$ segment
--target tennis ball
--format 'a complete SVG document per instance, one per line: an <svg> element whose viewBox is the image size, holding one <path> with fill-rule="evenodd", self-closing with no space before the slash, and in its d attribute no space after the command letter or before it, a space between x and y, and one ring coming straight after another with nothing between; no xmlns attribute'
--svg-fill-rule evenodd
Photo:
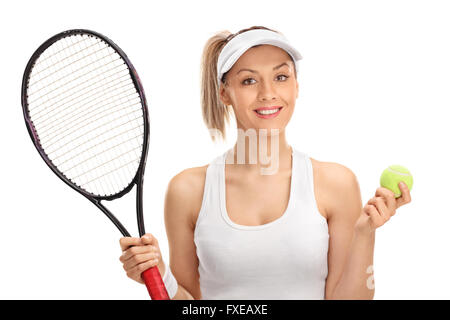
<svg viewBox="0 0 450 320"><path fill-rule="evenodd" d="M403 166L397 165L392 165L384 170L380 178L380 186L386 188L394 192L396 198L401 197L401 191L398 185L398 183L402 181L408 186L409 190L411 190L413 185L413 178L409 170Z"/></svg>

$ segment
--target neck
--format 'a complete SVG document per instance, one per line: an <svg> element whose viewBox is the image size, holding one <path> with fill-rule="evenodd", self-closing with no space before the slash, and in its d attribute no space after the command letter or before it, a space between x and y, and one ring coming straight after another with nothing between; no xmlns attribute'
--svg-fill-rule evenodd
<svg viewBox="0 0 450 320"><path fill-rule="evenodd" d="M237 142L227 155L226 164L239 164L239 170L243 170L249 173L254 172L258 172L263 175L271 175L275 174L281 169L288 169L291 165L291 158L292 150L291 146L287 143L284 130L273 130L260 129L259 132L256 130L246 130L238 129L238 135Z"/></svg>

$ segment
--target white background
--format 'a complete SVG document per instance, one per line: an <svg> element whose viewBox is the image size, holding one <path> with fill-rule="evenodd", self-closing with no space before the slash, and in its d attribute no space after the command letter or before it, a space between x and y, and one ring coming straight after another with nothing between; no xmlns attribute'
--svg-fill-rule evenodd
<svg viewBox="0 0 450 320"><path fill-rule="evenodd" d="M41 1L2 1L0 24L1 35L0 66L1 109L0 126L1 147L0 272L0 299L148 299L146 288L126 278L120 262L119 233L101 212L87 200L60 181L42 161L31 142L24 123L20 99L22 75L27 62L34 50L49 37L61 31L74 28L91 29L108 36L125 51L138 71L147 94L151 121L151 138L144 192L146 229L158 237L164 258L168 263L168 251L163 218L164 195L169 179L186 168L204 165L233 145L236 136L233 122L227 143L213 145L201 118L199 76L201 52L207 39L220 30L236 31L255 25L261 25L281 31L304 55L299 72L300 92L295 113L287 129L287 142L316 159L340 163L350 168L358 177L364 205L375 193L382 170L390 164L402 164L410 169L414 177L411 203L398 209L396 216L377 231L375 253L376 299L449 299L449 214L447 181L449 177L448 122L450 71L450 12L447 1L261 1L79 1L73 3ZM112 203L112 210L127 208L119 216L135 235L134 196L133 192L118 205Z"/></svg>

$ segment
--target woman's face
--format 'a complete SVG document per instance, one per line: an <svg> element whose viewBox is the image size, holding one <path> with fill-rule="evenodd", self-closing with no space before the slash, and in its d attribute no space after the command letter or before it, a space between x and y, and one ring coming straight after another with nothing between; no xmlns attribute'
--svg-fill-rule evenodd
<svg viewBox="0 0 450 320"><path fill-rule="evenodd" d="M296 100L298 96L298 82L295 76L294 65L288 53L282 49L271 45L261 45L249 49L242 55L229 71L226 76L227 86L220 85L220 98L225 105L232 105L235 112L238 128L245 130L253 128L259 133L259 129L267 129L270 136L270 129L278 129L283 132L293 113ZM261 114L261 108L266 108L265 113L271 112L272 114Z"/></svg>

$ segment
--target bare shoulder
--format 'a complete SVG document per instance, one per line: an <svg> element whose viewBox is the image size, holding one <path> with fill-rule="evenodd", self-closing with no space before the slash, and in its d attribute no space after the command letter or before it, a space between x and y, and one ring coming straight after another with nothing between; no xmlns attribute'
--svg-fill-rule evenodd
<svg viewBox="0 0 450 320"><path fill-rule="evenodd" d="M204 165L206 166L189 168L185 169L173 177L170 182L172 185L183 188L189 187L190 188L195 187L200 185L198 184L203 184L206 174L206 170L209 165Z"/></svg>
<svg viewBox="0 0 450 320"><path fill-rule="evenodd" d="M360 197L359 190L359 186L356 175L354 173L351 169L341 164L334 162L330 162L320 161L316 159L310 158L312 163L314 178L314 187L319 210L322 209L324 216L329 219L337 207L341 205L342 201L346 201L351 197Z"/></svg>
<svg viewBox="0 0 450 320"><path fill-rule="evenodd" d="M327 183L335 184L336 183L349 182L347 181L357 178L351 169L341 164L333 162L328 162L320 161L316 159L310 158L313 165L313 169L318 171L317 172L320 176L324 178L328 178Z"/></svg>
<svg viewBox="0 0 450 320"><path fill-rule="evenodd" d="M194 226L196 221L197 215L200 210L203 197L203 193L206 175L206 172L208 165L205 166L188 168L175 175L169 182L166 195L166 205L171 205L171 203L176 203L176 206L184 210L176 210L177 214L187 214L187 218L192 226Z"/></svg>

